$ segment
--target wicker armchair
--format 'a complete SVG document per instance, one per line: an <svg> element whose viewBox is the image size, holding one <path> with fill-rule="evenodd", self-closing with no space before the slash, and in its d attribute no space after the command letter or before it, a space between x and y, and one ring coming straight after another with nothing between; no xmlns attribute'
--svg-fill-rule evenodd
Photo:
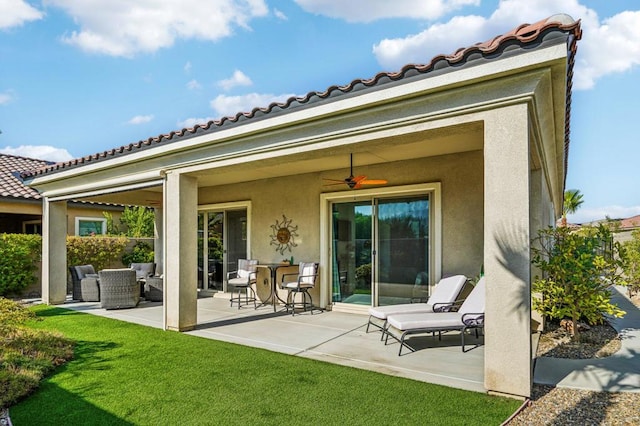
<svg viewBox="0 0 640 426"><path fill-rule="evenodd" d="M145 279L150 276L152 276L155 272L155 263L131 263L130 268L136 271L136 276L138 280Z"/></svg>
<svg viewBox="0 0 640 426"><path fill-rule="evenodd" d="M145 289L145 299L149 301L155 302L159 302L163 301L163 277L147 277L144 287Z"/></svg>
<svg viewBox="0 0 640 426"><path fill-rule="evenodd" d="M93 266L89 264L86 265L72 266L69 269L72 279L73 284L72 293L72 297L74 300L87 301L100 301L99 293L98 276L95 271Z"/></svg>
<svg viewBox="0 0 640 426"><path fill-rule="evenodd" d="M136 307L139 301L140 295L140 287L136 279L136 272L131 269L106 269L99 271L101 307L105 309L115 309Z"/></svg>

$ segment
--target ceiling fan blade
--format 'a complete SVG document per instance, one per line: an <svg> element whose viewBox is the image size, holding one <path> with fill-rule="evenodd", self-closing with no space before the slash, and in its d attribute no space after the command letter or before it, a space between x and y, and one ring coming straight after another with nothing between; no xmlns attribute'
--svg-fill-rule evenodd
<svg viewBox="0 0 640 426"><path fill-rule="evenodd" d="M388 181L383 179L366 179L359 182L360 185L384 185L388 183Z"/></svg>
<svg viewBox="0 0 640 426"><path fill-rule="evenodd" d="M345 184L351 189L357 189L364 185L382 185L387 184L387 180L377 179L367 179L367 175L363 175L353 176L353 152L350 155L350 175L348 178L341 180L324 178L324 180L332 183L326 183L325 186Z"/></svg>

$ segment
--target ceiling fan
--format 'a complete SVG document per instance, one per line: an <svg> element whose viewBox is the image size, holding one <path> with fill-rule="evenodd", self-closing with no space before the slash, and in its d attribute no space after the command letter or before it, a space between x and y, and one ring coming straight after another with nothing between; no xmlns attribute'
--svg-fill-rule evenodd
<svg viewBox="0 0 640 426"><path fill-rule="evenodd" d="M346 178L341 180L331 179L324 179L334 183L327 183L326 186L332 185L336 185L345 184L351 189L357 189L364 185L384 185L388 183L387 180L381 179L367 179L367 176L365 175L354 176L353 171L353 154L350 154L350 176Z"/></svg>

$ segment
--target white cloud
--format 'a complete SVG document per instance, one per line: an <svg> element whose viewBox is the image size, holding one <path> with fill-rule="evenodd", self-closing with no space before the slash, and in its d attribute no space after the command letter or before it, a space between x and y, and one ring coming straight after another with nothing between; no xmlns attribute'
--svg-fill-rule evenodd
<svg viewBox="0 0 640 426"><path fill-rule="evenodd" d="M147 123L153 120L154 119L154 115L137 115L130 119L127 123L130 124L135 125Z"/></svg>
<svg viewBox="0 0 640 426"><path fill-rule="evenodd" d="M9 146L0 149L0 153L11 155L20 156L29 158L49 161L60 162L68 161L74 158L66 149L45 145L36 146L32 145L21 145L23 146L13 147Z"/></svg>
<svg viewBox="0 0 640 426"><path fill-rule="evenodd" d="M480 0L396 0L392 1L384 0L295 0L298 5L307 12L345 20L351 22L370 22L381 19L391 18L436 19L448 13L468 5L476 6L480 5Z"/></svg>
<svg viewBox="0 0 640 426"><path fill-rule="evenodd" d="M44 16L42 12L36 9L23 0L2 0L0 3L0 29L7 29L20 26L27 22L42 19Z"/></svg>
<svg viewBox="0 0 640 426"><path fill-rule="evenodd" d="M569 223L585 223L604 219L608 217L612 219L621 219L630 217L640 215L640 206L631 206L627 207L615 205L614 206L592 207L581 208L574 214L566 216Z"/></svg>
<svg viewBox="0 0 640 426"><path fill-rule="evenodd" d="M254 18L266 16L269 12L264 0L220 0L216 1L184 0L179 2L172 0L139 1L135 2L106 0L48 0L46 5L63 9L78 24L79 29L62 36L63 41L89 52L117 56L130 57L140 52L151 52L173 45L176 39L217 40L231 35L236 27L250 30L249 23Z"/></svg>
<svg viewBox="0 0 640 426"><path fill-rule="evenodd" d="M210 121L212 121L216 119L212 117L207 117L205 118L188 118L184 120L177 123L178 128L182 129L183 128L193 128L196 124L203 125L204 125Z"/></svg>
<svg viewBox="0 0 640 426"><path fill-rule="evenodd" d="M187 61L183 68L185 73L188 74L189 74L192 68L192 65L190 61Z"/></svg>
<svg viewBox="0 0 640 426"><path fill-rule="evenodd" d="M627 71L640 63L640 12L624 12L601 21L596 12L581 4L576 0L538 0L534 2L527 0L501 0L491 16L485 17L473 15L457 16L446 22L432 25L420 33L401 38L383 40L372 48L379 63L387 69L398 69L408 63L427 63L437 54L449 54L461 47L469 46L477 42L486 40L512 29L518 25L526 22L533 23L563 11L574 18L582 20L583 39L579 41L574 76L574 89L590 89L597 79L610 73Z"/></svg>
<svg viewBox="0 0 640 426"><path fill-rule="evenodd" d="M238 86L250 86L253 84L252 80L241 71L239 70L235 70L231 78L220 80L217 85L221 87L226 91Z"/></svg>
<svg viewBox="0 0 640 426"><path fill-rule="evenodd" d="M6 93L0 93L0 105L5 105L11 102L14 98L12 94L8 92L4 92Z"/></svg>
<svg viewBox="0 0 640 426"><path fill-rule="evenodd" d="M288 18L283 12L277 9L274 9L274 14L278 19L286 21Z"/></svg>
<svg viewBox="0 0 640 426"><path fill-rule="evenodd" d="M589 25L584 20L583 29L583 38L578 45L577 66L578 70L574 74L574 87L581 89L588 89L593 87L597 79L609 74L628 71L634 67L640 65L640 11L626 11L603 20L601 24Z"/></svg>
<svg viewBox="0 0 640 426"><path fill-rule="evenodd" d="M242 96L232 96L220 95L218 96L210 102L211 107L219 114L222 116L234 116L240 112L249 112L258 107L266 107L272 103L277 102L283 102L296 95L288 94L277 95L269 94L250 93Z"/></svg>
<svg viewBox="0 0 640 426"><path fill-rule="evenodd" d="M202 88L201 84L196 80L194 78L187 83L187 88L190 90L198 90Z"/></svg>

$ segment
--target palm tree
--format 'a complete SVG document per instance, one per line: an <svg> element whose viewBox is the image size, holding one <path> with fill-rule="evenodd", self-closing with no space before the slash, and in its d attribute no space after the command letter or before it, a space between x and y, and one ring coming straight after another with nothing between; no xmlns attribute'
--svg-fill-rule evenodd
<svg viewBox="0 0 640 426"><path fill-rule="evenodd" d="M561 223L561 226L566 226L567 222L566 215L575 213L583 203L583 194L581 194L579 190L575 189L565 190L564 196L563 211Z"/></svg>

